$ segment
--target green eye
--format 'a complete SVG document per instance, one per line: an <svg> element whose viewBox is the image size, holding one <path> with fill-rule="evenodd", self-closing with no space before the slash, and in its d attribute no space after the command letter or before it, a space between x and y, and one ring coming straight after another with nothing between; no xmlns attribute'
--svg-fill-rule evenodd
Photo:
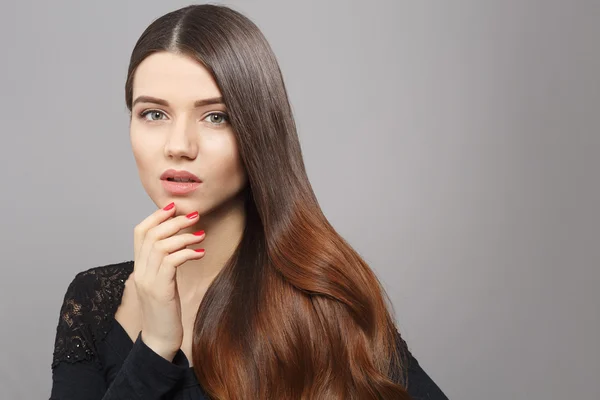
<svg viewBox="0 0 600 400"><path fill-rule="evenodd" d="M228 118L227 114L220 112L213 112L206 116L205 121L207 118L209 123L210 122L216 125L222 125L228 122Z"/></svg>
<svg viewBox="0 0 600 400"><path fill-rule="evenodd" d="M139 113L140 118L150 122L153 121L157 121L162 119L166 119L166 116L162 111L154 109L148 109L150 110L145 110ZM207 115L204 120L214 125L223 125L230 121L227 114L222 112L214 112ZM145 117L150 114L150 119ZM165 118L160 118L164 116Z"/></svg>
<svg viewBox="0 0 600 400"><path fill-rule="evenodd" d="M157 119L152 119L152 118L148 121L154 121L159 120L161 115L163 116L166 115L162 112L158 110L145 110L139 114L140 118L148 120L146 117L146 115L150 114L153 116L157 116L157 114L159 118Z"/></svg>

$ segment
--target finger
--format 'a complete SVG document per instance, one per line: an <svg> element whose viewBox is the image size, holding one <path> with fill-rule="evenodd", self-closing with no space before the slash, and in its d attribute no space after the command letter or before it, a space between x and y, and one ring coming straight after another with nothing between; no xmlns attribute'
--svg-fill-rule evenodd
<svg viewBox="0 0 600 400"><path fill-rule="evenodd" d="M175 279L176 269L187 261L195 259L200 259L205 255L203 249L198 249L199 251L191 249L183 249L165 256L157 274L157 281L168 282Z"/></svg>
<svg viewBox="0 0 600 400"><path fill-rule="evenodd" d="M186 234L175 235L155 242L150 251L147 259L146 276L155 276L157 273L164 258L170 254L183 249L190 245L201 242L206 237L204 233L197 232L197 234L186 233Z"/></svg>
<svg viewBox="0 0 600 400"><path fill-rule="evenodd" d="M170 203L169 205L157 210L140 222L134 229L134 260L136 260L133 271L139 274L144 272L139 270L144 268L146 262L140 262L141 249L147 233L151 228L156 226L170 218L175 213L176 207L174 203Z"/></svg>
<svg viewBox="0 0 600 400"><path fill-rule="evenodd" d="M197 212L191 213L186 216L178 216L170 219L154 227L150 228L146 234L140 250L140 259L146 260L144 269L144 273L154 277L162 261L162 260L155 257L150 260L150 254L158 242L164 239L171 237L181 230L198 222L199 217ZM158 252L166 255L163 249L159 245Z"/></svg>

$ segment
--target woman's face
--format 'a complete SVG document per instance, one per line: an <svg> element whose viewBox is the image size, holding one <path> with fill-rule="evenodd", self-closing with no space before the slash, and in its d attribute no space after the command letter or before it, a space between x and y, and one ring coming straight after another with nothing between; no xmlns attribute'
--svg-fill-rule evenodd
<svg viewBox="0 0 600 400"><path fill-rule="evenodd" d="M186 56L160 51L149 56L141 62L135 73L133 85L132 119L130 125L130 137L133 151L142 184L148 194L158 207L162 207L173 201L177 202L177 215L197 211L203 215L237 196L246 184L247 178L240 159L233 130L229 123L227 111L224 104L220 103L194 105L199 101L218 98L222 95L210 73L198 62ZM188 171L200 179L201 183L193 191L184 194L174 193L170 187L176 184L162 182L161 175L168 169Z"/></svg>

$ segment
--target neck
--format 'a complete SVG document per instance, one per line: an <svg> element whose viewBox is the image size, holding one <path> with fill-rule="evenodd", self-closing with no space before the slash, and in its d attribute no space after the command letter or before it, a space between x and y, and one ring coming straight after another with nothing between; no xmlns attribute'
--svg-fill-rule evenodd
<svg viewBox="0 0 600 400"><path fill-rule="evenodd" d="M189 260L177 268L177 282L179 294L182 303L196 303L200 301L208 287L224 266L235 250L241 240L246 220L245 210L242 196L237 196L217 209L205 214L201 214L198 223L193 226L181 231L181 233L190 233L200 230L205 230L205 239L199 243L187 247L191 249L205 248L205 254L200 260Z"/></svg>

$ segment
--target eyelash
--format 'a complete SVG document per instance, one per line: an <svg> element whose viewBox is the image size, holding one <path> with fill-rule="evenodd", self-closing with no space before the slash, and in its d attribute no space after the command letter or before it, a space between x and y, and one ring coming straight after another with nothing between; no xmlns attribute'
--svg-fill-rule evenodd
<svg viewBox="0 0 600 400"><path fill-rule="evenodd" d="M222 117L224 121L225 122L219 123L214 123L210 122L214 125L218 125L216 126L225 125L228 121L229 123L229 118L227 114L222 112L213 112L209 114L205 117L208 117L212 115L218 115ZM138 113L139 118L141 119L145 119L145 116L153 112L158 112L162 114L162 115L166 115L162 111L155 109L148 109ZM155 122L160 120L146 120L146 122Z"/></svg>

